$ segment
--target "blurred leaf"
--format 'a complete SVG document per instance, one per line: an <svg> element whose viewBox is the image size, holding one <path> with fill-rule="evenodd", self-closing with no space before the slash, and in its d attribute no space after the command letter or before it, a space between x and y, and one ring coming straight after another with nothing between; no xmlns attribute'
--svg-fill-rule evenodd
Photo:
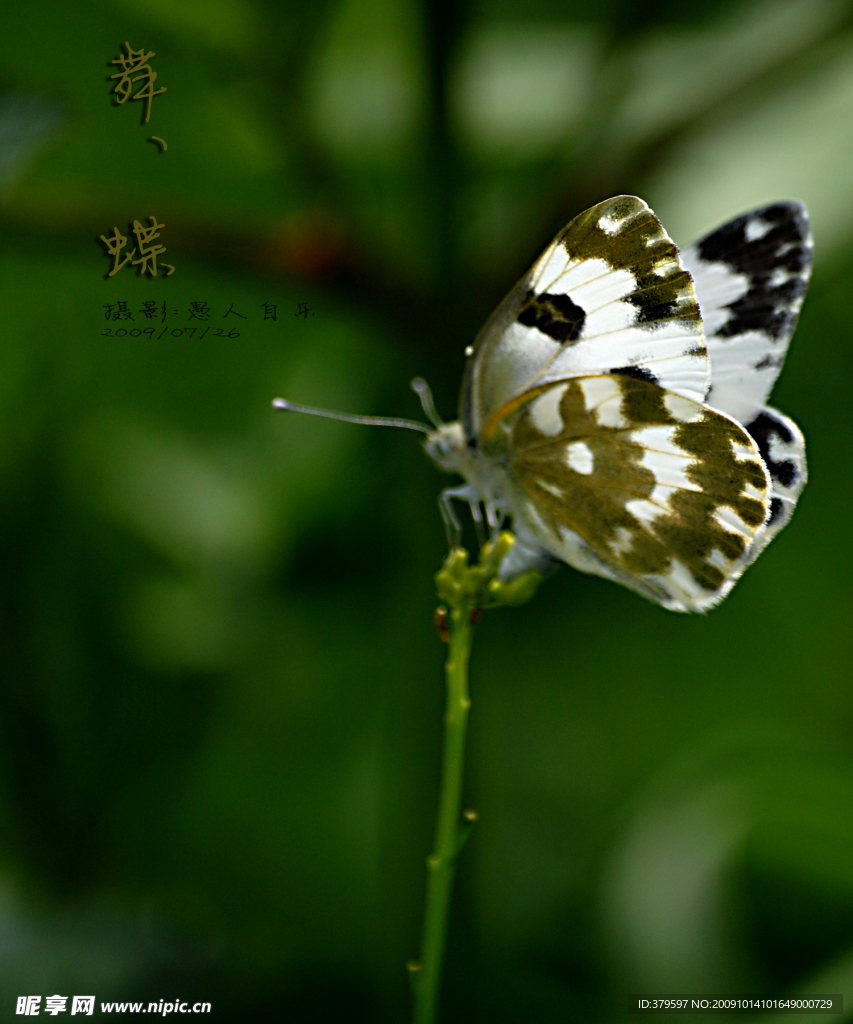
<svg viewBox="0 0 853 1024"><path fill-rule="evenodd" d="M720 117L677 147L669 164L649 184L648 195L678 240L687 243L721 220L773 198L797 197L806 202L814 225L817 259L826 260L834 248L847 243L853 218L853 192L844 168L853 143L850 112L853 105L853 40L848 32L836 38L825 59L791 82L733 116Z"/></svg>
<svg viewBox="0 0 853 1024"><path fill-rule="evenodd" d="M457 117L463 140L476 155L486 160L495 157L513 163L537 158L558 146L582 117L589 101L591 81L598 63L599 40L591 30L559 22L555 24L483 25L469 40L459 60L456 88Z"/></svg>
<svg viewBox="0 0 853 1024"><path fill-rule="evenodd" d="M61 109L56 105L36 97L12 94L7 94L0 99L0 188L8 189L22 165L46 140L57 133L64 119Z"/></svg>
<svg viewBox="0 0 853 1024"><path fill-rule="evenodd" d="M764 72L796 56L846 22L847 6L834 0L788 0L769 3L765 1L726 10L722 18L698 28L665 26L640 39L628 58L630 84L627 94L607 126L605 136L616 148L629 149L704 112Z"/></svg>

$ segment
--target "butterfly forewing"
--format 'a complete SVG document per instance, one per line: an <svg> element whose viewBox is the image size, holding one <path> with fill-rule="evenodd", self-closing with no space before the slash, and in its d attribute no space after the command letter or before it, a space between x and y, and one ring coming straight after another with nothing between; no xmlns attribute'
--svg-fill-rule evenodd
<svg viewBox="0 0 853 1024"><path fill-rule="evenodd" d="M693 283L680 262L677 250L646 203L634 197L620 196L599 204L577 217L561 232L498 309L479 336L463 385L460 414L468 436L474 439L500 407L538 385L572 376L615 373L652 383L700 402L708 386L708 364Z"/></svg>
<svg viewBox="0 0 853 1024"><path fill-rule="evenodd" d="M697 612L721 601L747 563L768 519L770 481L754 441L738 424L723 414L651 382L614 374L567 379L534 391L496 430L493 444L505 446L514 494L510 496L514 521L522 534L536 539L549 553L582 569L620 581L674 610Z"/></svg>
<svg viewBox="0 0 853 1024"><path fill-rule="evenodd" d="M810 277L812 261L812 240L807 214L801 202L781 202L756 209L727 223L682 252L683 263L692 275L701 312L712 377L706 402L745 423L757 414L769 394L782 365Z"/></svg>

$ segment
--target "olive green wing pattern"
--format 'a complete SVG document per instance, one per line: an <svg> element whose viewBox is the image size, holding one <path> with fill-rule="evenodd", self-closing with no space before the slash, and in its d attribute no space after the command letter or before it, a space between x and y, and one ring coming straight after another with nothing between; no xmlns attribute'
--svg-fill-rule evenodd
<svg viewBox="0 0 853 1024"><path fill-rule="evenodd" d="M726 415L651 382L618 375L599 375L569 379L538 387L493 419L486 445L507 467L509 510L521 541L541 548L577 568L621 582L673 611L703 611L720 602L759 549L770 509L770 479L755 442L742 427Z"/></svg>
<svg viewBox="0 0 853 1024"><path fill-rule="evenodd" d="M618 196L590 208L563 229L490 318L478 338L467 367L460 402L460 418L469 438L476 438L495 412L515 397L549 381L595 374L616 374L653 383L699 402L707 390L709 367L693 282L681 263L677 249L647 205L635 196Z"/></svg>

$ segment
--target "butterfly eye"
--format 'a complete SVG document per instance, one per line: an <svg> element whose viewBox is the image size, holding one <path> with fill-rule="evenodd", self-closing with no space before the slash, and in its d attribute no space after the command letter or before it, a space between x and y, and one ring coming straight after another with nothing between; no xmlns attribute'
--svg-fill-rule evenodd
<svg viewBox="0 0 853 1024"><path fill-rule="evenodd" d="M436 435L430 435L425 443L425 447L429 456L441 464L446 457L447 453L444 439Z"/></svg>
<svg viewBox="0 0 853 1024"><path fill-rule="evenodd" d="M441 425L437 430L429 434L425 444L426 451L441 468L450 471L457 471L460 463L460 456L463 456L466 449L466 444L461 425L457 423Z"/></svg>

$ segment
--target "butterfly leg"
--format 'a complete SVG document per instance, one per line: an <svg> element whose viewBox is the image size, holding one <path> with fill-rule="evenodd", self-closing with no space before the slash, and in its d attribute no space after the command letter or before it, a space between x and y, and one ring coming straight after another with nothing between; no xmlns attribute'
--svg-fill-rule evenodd
<svg viewBox="0 0 853 1024"><path fill-rule="evenodd" d="M485 502L486 520L491 532L493 541L498 531L505 516L498 509L491 501Z"/></svg>
<svg viewBox="0 0 853 1024"><path fill-rule="evenodd" d="M474 523L478 544L481 548L486 541L486 535L483 526L483 519L480 502L470 498L469 503L472 519Z"/></svg>
<svg viewBox="0 0 853 1024"><path fill-rule="evenodd" d="M452 506L452 499L460 499L468 502L472 509L472 513L476 523L479 516L479 510L474 515L474 507L478 500L476 493L468 485L454 488L448 488L441 492L438 501L441 514L447 535L448 543L450 549L460 546L462 530L461 525Z"/></svg>

